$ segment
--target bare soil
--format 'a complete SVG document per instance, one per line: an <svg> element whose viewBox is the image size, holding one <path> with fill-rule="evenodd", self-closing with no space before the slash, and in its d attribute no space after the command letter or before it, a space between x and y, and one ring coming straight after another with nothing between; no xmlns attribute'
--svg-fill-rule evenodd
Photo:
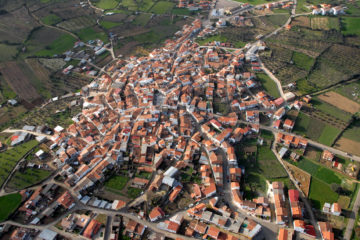
<svg viewBox="0 0 360 240"><path fill-rule="evenodd" d="M340 109L353 114L359 111L360 111L360 104L357 103L333 91L329 91L331 92L327 92L320 95L319 98L320 99Z"/></svg>

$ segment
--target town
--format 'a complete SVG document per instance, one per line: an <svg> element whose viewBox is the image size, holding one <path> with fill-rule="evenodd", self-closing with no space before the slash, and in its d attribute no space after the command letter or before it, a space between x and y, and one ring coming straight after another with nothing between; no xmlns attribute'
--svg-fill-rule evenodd
<svg viewBox="0 0 360 240"><path fill-rule="evenodd" d="M301 110L309 108L313 100L310 95L300 96L279 86L280 97L271 96L264 88L258 74L273 75L264 66L259 56L267 47L263 36L239 49L214 40L202 46L196 41L212 35L220 28L226 27L227 22L243 25L245 20L233 15L237 11L246 11L254 6L246 5L229 12L210 11L211 16L217 18L215 25L197 18L185 26L159 48L152 50L148 56L120 58L95 71L82 67L94 80L82 88L80 92L69 96L81 98L72 103L82 107L81 112L71 118L71 125L51 127L26 125L21 129L7 129L10 138L0 146L2 151L12 156L25 152L19 159L35 159L29 163L18 161L8 175L2 174L0 198L10 196L20 203L0 224L1 239L151 239L214 239L225 240L248 239L321 239L325 240L342 239L336 226L355 210L344 210L339 202L341 197L357 200L359 195L342 185L356 186L360 157L312 140L293 131ZM333 201L322 202L316 211L310 196L310 174L298 166L306 163L336 179L331 183L340 197ZM22 187L12 183L12 176L17 169L49 172L47 176L37 183ZM341 8L325 6L312 9L312 14L342 14ZM257 8L291 8L296 2L283 1L263 5ZM211 9L211 2L204 2L197 6L181 0L178 7ZM100 40L94 50L96 55L108 50ZM313 151L320 162L316 164L305 159ZM79 53L67 51L66 58L83 58ZM72 72L74 66L69 65L62 71L66 75ZM82 60L84 65L89 64L86 56ZM322 179L315 171L313 176Z"/></svg>

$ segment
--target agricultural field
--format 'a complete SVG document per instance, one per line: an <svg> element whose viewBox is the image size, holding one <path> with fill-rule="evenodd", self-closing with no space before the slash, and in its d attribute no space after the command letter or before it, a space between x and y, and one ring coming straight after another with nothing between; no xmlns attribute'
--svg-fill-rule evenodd
<svg viewBox="0 0 360 240"><path fill-rule="evenodd" d="M342 137L356 141L360 142L360 120L354 120L354 122L342 133Z"/></svg>
<svg viewBox="0 0 360 240"><path fill-rule="evenodd" d="M305 70L308 71L311 69L315 62L315 59L303 53L299 52L293 52L292 59L293 62L297 67Z"/></svg>
<svg viewBox="0 0 360 240"><path fill-rule="evenodd" d="M18 208L20 204L22 199L20 194L18 193L13 193L15 194L11 194L0 197L0 207L1 205L0 212L0 222L1 222L7 219L9 216L11 214Z"/></svg>
<svg viewBox="0 0 360 240"><path fill-rule="evenodd" d="M17 163L22 157L36 146L39 144L36 140L32 140L27 142L10 149L4 152L0 153L0 186L2 185Z"/></svg>
<svg viewBox="0 0 360 240"><path fill-rule="evenodd" d="M62 19L56 15L54 14L50 14L42 18L41 19L42 22L47 25L55 25L60 22L62 21Z"/></svg>
<svg viewBox="0 0 360 240"><path fill-rule="evenodd" d="M344 200L344 203L347 198L349 201L357 195L353 193L356 187L356 183L339 173L335 172L330 169L315 162L306 158L302 157L299 162L294 162L291 160L286 160L290 163L294 165L303 170L311 175L311 182L310 187L309 198L313 203L316 208L319 209L323 206L324 202L329 202L331 203L336 202L339 196ZM345 190L350 193L350 195L346 193L340 193L344 195L340 195L332 190L332 184L339 186Z"/></svg>
<svg viewBox="0 0 360 240"><path fill-rule="evenodd" d="M345 106L341 104L336 104L337 106L332 105L326 102L335 103L333 99L330 100L329 98L324 95L323 96L319 95L321 96L314 97L311 102L312 106L318 110L319 110L330 116L335 117L343 121L347 122L351 120L352 116L351 114L342 110L341 109ZM340 101L343 100L347 100L341 96L340 95L341 99L337 99ZM326 98L327 102L322 99ZM330 93L326 93L331 97Z"/></svg>
<svg viewBox="0 0 360 240"><path fill-rule="evenodd" d="M269 95L275 98L281 97L277 87L276 83L269 77L265 74L261 73L257 74L256 73L256 77L260 82L262 86Z"/></svg>
<svg viewBox="0 0 360 240"><path fill-rule="evenodd" d="M151 14L142 13L138 15L137 15L133 22L133 24L145 26L147 24L151 17Z"/></svg>
<svg viewBox="0 0 360 240"><path fill-rule="evenodd" d="M1 53L0 58L0 62L8 61L13 60L16 55L18 51L18 47L14 45L0 44L0 51Z"/></svg>
<svg viewBox="0 0 360 240"><path fill-rule="evenodd" d="M332 203L337 202L339 195L331 189L328 185L321 181L316 178L312 178L310 189L309 199L311 200L315 208L320 209L321 209L325 202L329 202Z"/></svg>
<svg viewBox="0 0 360 240"><path fill-rule="evenodd" d="M57 24L57 26L65 29L72 32L75 32L81 29L85 28L90 27L96 24L96 19L90 16L80 16L82 17L78 17L67 20Z"/></svg>
<svg viewBox="0 0 360 240"><path fill-rule="evenodd" d="M7 184L6 188L13 190L20 190L28 187L38 183L50 176L51 172L47 170L40 169L34 168L26 168L25 170L21 171L17 171Z"/></svg>
<svg viewBox="0 0 360 240"><path fill-rule="evenodd" d="M96 29L92 27L88 27L80 30L76 33L82 41L86 42L90 40L100 39L101 40L106 43L108 40L106 33L103 32L103 31Z"/></svg>
<svg viewBox="0 0 360 240"><path fill-rule="evenodd" d="M50 45L46 46L46 48L35 53L37 57L53 57L51 56L62 54L73 47L76 40L73 36L66 34L62 34L60 37L53 41Z"/></svg>
<svg viewBox="0 0 360 240"><path fill-rule="evenodd" d="M315 17L309 17L310 19L310 24L312 29L317 30L329 30L331 29L340 30L340 25L339 18L335 17L327 17L317 16Z"/></svg>
<svg viewBox="0 0 360 240"><path fill-rule="evenodd" d="M0 65L0 70L7 83L16 94L22 98L30 102L37 99L41 97L36 90L32 84L30 78L26 74L24 71L17 62L5 62Z"/></svg>
<svg viewBox="0 0 360 240"><path fill-rule="evenodd" d="M351 114L355 114L355 113L360 111L360 104L353 101L333 91L332 91L321 94L317 97L322 101L332 105L333 106L337 107L337 108L342 110Z"/></svg>
<svg viewBox="0 0 360 240"><path fill-rule="evenodd" d="M156 14L163 14L171 12L171 11L175 5L174 3L165 1L159 1L152 7L150 11Z"/></svg>
<svg viewBox="0 0 360 240"><path fill-rule="evenodd" d="M335 127L316 118L308 116L308 115L302 112L300 112L297 119L295 123L294 132L298 134L311 139L319 142L326 145L330 146L334 143L333 142L341 132L341 129Z"/></svg>
<svg viewBox="0 0 360 240"><path fill-rule="evenodd" d="M353 81L346 83L342 84L338 87L334 89L334 91L351 100L356 102L360 104L360 80L355 80L357 81Z"/></svg>
<svg viewBox="0 0 360 240"><path fill-rule="evenodd" d="M283 31L265 40L269 49L268 54L262 54L261 58L266 66L285 84L293 82L297 82L298 88L301 94L305 94L317 91L349 79L354 75L358 74L360 70L360 61L356 56L360 55L360 50L355 45L360 44L360 39L353 35L344 37L340 29L340 23L339 18L333 17L312 17L299 16L294 19L291 30L287 31Z"/></svg>
<svg viewBox="0 0 360 240"><path fill-rule="evenodd" d="M121 23L108 21L101 21L100 24L103 28L108 29L114 28L115 27L121 25Z"/></svg>
<svg viewBox="0 0 360 240"><path fill-rule="evenodd" d="M104 9L112 9L116 7L119 3L121 1L115 0L91 0L92 3L97 7Z"/></svg>
<svg viewBox="0 0 360 240"><path fill-rule="evenodd" d="M346 152L360 156L360 143L358 140L356 141L350 139L345 137L340 137L338 141L336 141L335 145L334 143L334 147L339 149L345 152Z"/></svg>
<svg viewBox="0 0 360 240"><path fill-rule="evenodd" d="M341 19L342 29L342 33L345 35L360 35L360 28L359 30L360 18L358 17L342 17Z"/></svg>

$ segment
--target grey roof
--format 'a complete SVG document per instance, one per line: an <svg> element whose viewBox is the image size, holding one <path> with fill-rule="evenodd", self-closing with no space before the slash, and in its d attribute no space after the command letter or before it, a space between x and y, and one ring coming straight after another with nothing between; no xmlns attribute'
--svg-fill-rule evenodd
<svg viewBox="0 0 360 240"><path fill-rule="evenodd" d="M56 238L57 234L57 233L53 231L48 229L44 229L39 235L38 238L45 240L54 240Z"/></svg>

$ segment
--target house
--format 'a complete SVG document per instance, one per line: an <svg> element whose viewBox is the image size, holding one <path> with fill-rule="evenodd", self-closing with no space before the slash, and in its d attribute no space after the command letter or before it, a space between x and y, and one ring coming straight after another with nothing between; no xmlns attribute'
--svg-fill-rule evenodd
<svg viewBox="0 0 360 240"><path fill-rule="evenodd" d="M83 235L84 237L92 239L94 235L96 235L100 229L101 227L101 223L97 221L94 219L92 219L85 229L83 233Z"/></svg>
<svg viewBox="0 0 360 240"><path fill-rule="evenodd" d="M332 240L336 239L334 237L334 233L332 232L332 228L330 224L331 223L325 222L318 222L318 224L321 235L322 240Z"/></svg>
<svg viewBox="0 0 360 240"><path fill-rule="evenodd" d="M154 208L153 208L149 215L149 218L151 222L152 222L156 221L165 216L165 214L162 209L158 206Z"/></svg>
<svg viewBox="0 0 360 240"><path fill-rule="evenodd" d="M293 222L294 230L298 232L304 233L305 231L305 222L302 220L294 220Z"/></svg>
<svg viewBox="0 0 360 240"><path fill-rule="evenodd" d="M280 228L278 238L278 240L292 240L293 238L293 231L289 230L291 229Z"/></svg>
<svg viewBox="0 0 360 240"><path fill-rule="evenodd" d="M208 228L207 235L213 239L218 239L219 233L220 235L220 231L217 227L211 226Z"/></svg>
<svg viewBox="0 0 360 240"><path fill-rule="evenodd" d="M287 119L284 121L283 128L288 131L292 131L293 128L295 124L294 121L290 120L291 119Z"/></svg>
<svg viewBox="0 0 360 240"><path fill-rule="evenodd" d="M322 154L322 159L329 161L333 161L334 157L334 154L327 150L324 150Z"/></svg>
<svg viewBox="0 0 360 240"><path fill-rule="evenodd" d="M286 112L284 107L279 108L275 113L274 112L273 118L277 120L281 119L285 114Z"/></svg>
<svg viewBox="0 0 360 240"><path fill-rule="evenodd" d="M53 231L48 229L44 229L44 230L40 232L40 233L36 239L43 240L55 240L57 236L57 233ZM22 238L20 239L24 239L26 238ZM30 237L29 239L31 239Z"/></svg>
<svg viewBox="0 0 360 240"><path fill-rule="evenodd" d="M331 213L336 216L340 216L341 212L341 207L339 203L333 203L331 207Z"/></svg>

